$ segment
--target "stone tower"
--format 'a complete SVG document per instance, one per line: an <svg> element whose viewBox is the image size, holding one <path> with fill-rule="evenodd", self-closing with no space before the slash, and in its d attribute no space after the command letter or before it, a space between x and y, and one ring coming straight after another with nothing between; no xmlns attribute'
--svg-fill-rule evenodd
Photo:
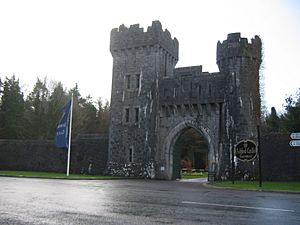
<svg viewBox="0 0 300 225"><path fill-rule="evenodd" d="M172 39L168 30L163 31L161 23L155 20L146 32L138 25L132 25L128 28L122 25L117 29L111 30L111 39L110 50L113 57L113 73L112 84L111 107L112 116L111 117L109 146L108 167L108 172L119 171L115 174L134 176L154 176L154 165L158 124L158 107L159 103L158 88L161 79L173 75L174 68L178 60L178 40Z"/></svg>
<svg viewBox="0 0 300 225"><path fill-rule="evenodd" d="M228 35L227 40L217 44L217 62L220 72L225 78L226 89L225 94L225 105L226 109L225 116L225 130L224 143L226 143L226 148L229 149L230 154L234 144L242 140L249 139L253 140L257 142L257 125L259 125L260 117L260 105L259 78L259 72L261 61L261 40L257 35L249 44L247 38L242 38L239 33L233 33ZM237 173L243 173L257 170L257 162L252 163L235 160Z"/></svg>
<svg viewBox="0 0 300 225"><path fill-rule="evenodd" d="M206 150L207 166L210 180L230 178L232 153L233 146L241 140L248 139L257 141L257 132L256 127L260 118L259 71L261 60L261 41L257 35L249 44L247 38L241 38L239 33L229 34L227 40L217 43L217 62L220 72L211 73L202 71L202 66L175 68L178 58L178 42L176 38L172 38L168 30L163 30L160 21L154 21L150 27L145 31L137 25L133 25L128 28L123 25L111 31L111 39L110 50L113 57L113 69L111 103L111 116L107 173L113 175L147 177L162 179L177 179L180 175L181 151L176 144L179 137L186 131L190 129L196 130L202 138ZM257 165L256 161L248 162L242 162L235 159L237 176L252 178L256 176Z"/></svg>

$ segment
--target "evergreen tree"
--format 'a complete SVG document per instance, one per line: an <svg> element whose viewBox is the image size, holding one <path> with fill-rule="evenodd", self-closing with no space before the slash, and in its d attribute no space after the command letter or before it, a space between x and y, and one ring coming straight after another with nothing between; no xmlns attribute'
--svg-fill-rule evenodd
<svg viewBox="0 0 300 225"><path fill-rule="evenodd" d="M103 102L101 98L99 98L97 102L98 107L97 118L97 127L96 132L101 133L108 133L109 129L110 111L110 105L108 101L107 100L103 106Z"/></svg>
<svg viewBox="0 0 300 225"><path fill-rule="evenodd" d="M91 96L87 96L86 98L82 97L79 91L78 85L76 84L74 88L69 91L69 95L73 94L73 118L72 131L72 135L74 138L79 134L95 133L99 132L98 125L98 113L93 100Z"/></svg>
<svg viewBox="0 0 300 225"><path fill-rule="evenodd" d="M3 84L3 89L1 97L1 104L0 109L1 113L0 122L0 138L7 139L14 139L25 138L26 136L25 130L23 125L24 123L24 112L25 106L22 92L19 84L19 80L13 75L10 79L6 78Z"/></svg>
<svg viewBox="0 0 300 225"><path fill-rule="evenodd" d="M268 116L266 118L267 132L279 132L280 128L280 119L277 114L275 107L272 107L271 110L271 114Z"/></svg>
<svg viewBox="0 0 300 225"><path fill-rule="evenodd" d="M52 84L49 91L50 93L48 103L48 111L46 119L48 124L47 135L48 139L53 139L55 136L56 128L62 114L61 111L63 107L68 101L70 98L66 92L61 82L52 82Z"/></svg>
<svg viewBox="0 0 300 225"><path fill-rule="evenodd" d="M73 111L72 136L74 138L76 138L78 134L83 133L83 116L81 108L82 108L83 100L79 91L78 84L76 84L74 88L72 88L69 92L69 96L73 95Z"/></svg>
<svg viewBox="0 0 300 225"><path fill-rule="evenodd" d="M0 95L1 97L2 89L2 81L0 76ZM1 105L1 101L0 103Z"/></svg>
<svg viewBox="0 0 300 225"><path fill-rule="evenodd" d="M67 93L62 84L63 83L51 81L49 87L45 78L44 80L38 78L32 90L24 102L23 94L19 85L19 81L14 75L11 79L6 78L2 84L0 81L0 138L13 139L17 139L21 138L45 140L54 138L58 122L62 114L61 110L70 98L73 93L73 118L72 135L74 139L78 134L95 133L107 133L109 128L110 106L108 100L103 104L101 98L95 103L91 96L82 97L77 84Z"/></svg>
<svg viewBox="0 0 300 225"><path fill-rule="evenodd" d="M287 132L299 132L300 130L300 89L298 89L297 93L293 96L291 96L286 99L286 103L285 108L286 112L283 116L282 118L282 122L283 130Z"/></svg>
<svg viewBox="0 0 300 225"><path fill-rule="evenodd" d="M47 87L46 81L46 77L43 82L38 78L37 77L37 81L33 89L33 90L29 95L26 102L26 108L27 110L26 117L29 121L31 133L31 138L34 139L47 139L48 131L49 128L48 123L49 122L47 118L48 116L48 107L49 91Z"/></svg>
<svg viewBox="0 0 300 225"><path fill-rule="evenodd" d="M82 124L81 131L85 133L96 133L97 125L97 110L94 104L93 100L91 96L87 96L85 99L81 99L83 100L80 110L81 109Z"/></svg>

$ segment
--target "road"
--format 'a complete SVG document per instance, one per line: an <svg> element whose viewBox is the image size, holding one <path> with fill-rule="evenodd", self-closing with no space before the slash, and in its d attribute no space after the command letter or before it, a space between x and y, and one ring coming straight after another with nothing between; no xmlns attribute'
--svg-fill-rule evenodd
<svg viewBox="0 0 300 225"><path fill-rule="evenodd" d="M0 177L0 224L25 225L45 225L86 224L90 225L97 224L197 224L224 224L233 225L250 224L275 225L279 224L298 225L300 220L300 195L279 193L230 190L208 187L200 183L190 182L146 180L113 180L107 181L75 180L39 179Z"/></svg>

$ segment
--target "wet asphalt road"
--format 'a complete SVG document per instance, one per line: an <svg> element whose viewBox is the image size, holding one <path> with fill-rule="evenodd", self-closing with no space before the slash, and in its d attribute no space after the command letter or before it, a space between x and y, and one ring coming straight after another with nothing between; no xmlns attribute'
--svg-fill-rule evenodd
<svg viewBox="0 0 300 225"><path fill-rule="evenodd" d="M252 224L271 225L283 224L287 225L300 224L300 194L292 194L227 190L208 187L198 183L171 181L127 180L103 181L92 181L37 179L0 177L0 224L31 225L53 224L57 225L74 224L200 224Z"/></svg>

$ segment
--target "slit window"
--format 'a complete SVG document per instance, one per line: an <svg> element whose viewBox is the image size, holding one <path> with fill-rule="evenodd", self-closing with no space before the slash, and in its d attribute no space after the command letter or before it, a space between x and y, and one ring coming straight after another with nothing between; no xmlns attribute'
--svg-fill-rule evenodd
<svg viewBox="0 0 300 225"><path fill-rule="evenodd" d="M140 88L140 74L136 74L136 88Z"/></svg>
<svg viewBox="0 0 300 225"><path fill-rule="evenodd" d="M130 82L130 75L126 75L126 85L127 89L130 89L130 85L131 87Z"/></svg>
<svg viewBox="0 0 300 225"><path fill-rule="evenodd" d="M133 147L130 147L129 150L129 162L132 163L133 161Z"/></svg>
<svg viewBox="0 0 300 225"><path fill-rule="evenodd" d="M126 108L125 111L125 122L127 122L128 124L129 120L129 108Z"/></svg>
<svg viewBox="0 0 300 225"><path fill-rule="evenodd" d="M139 120L139 108L135 108L135 122L138 122Z"/></svg>
<svg viewBox="0 0 300 225"><path fill-rule="evenodd" d="M164 76L167 76L167 53L165 53L164 62L165 63L164 68Z"/></svg>

